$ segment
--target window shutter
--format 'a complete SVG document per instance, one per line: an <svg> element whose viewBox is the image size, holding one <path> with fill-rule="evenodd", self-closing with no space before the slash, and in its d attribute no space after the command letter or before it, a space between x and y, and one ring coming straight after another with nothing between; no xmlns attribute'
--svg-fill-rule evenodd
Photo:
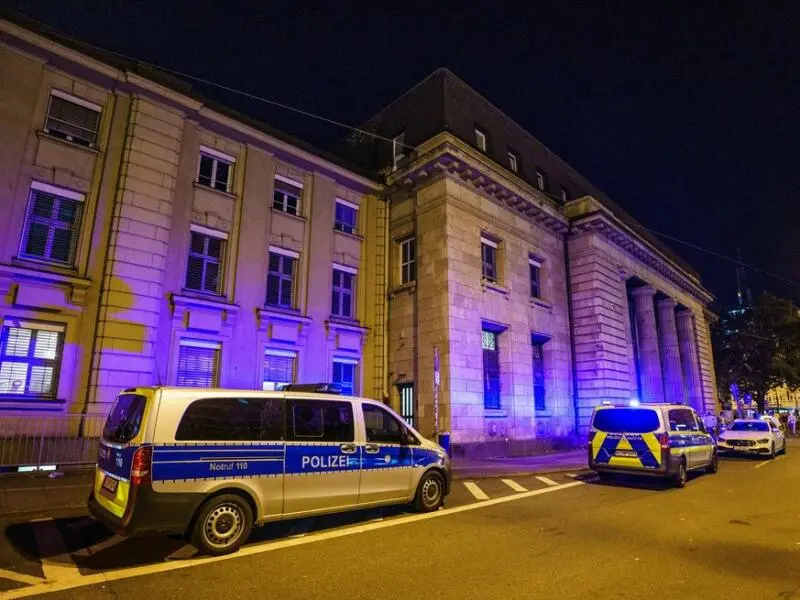
<svg viewBox="0 0 800 600"><path fill-rule="evenodd" d="M0 336L0 393L14 394L50 398L55 397L57 386L57 374L62 344L63 329L59 325L39 324L33 323L21 325L17 322L7 320L4 324Z"/></svg>
<svg viewBox="0 0 800 600"><path fill-rule="evenodd" d="M282 383L292 383L294 380L294 365L295 361L294 357L288 356L281 356L266 354L265 359L264 373L263 376L265 382Z"/></svg>
<svg viewBox="0 0 800 600"><path fill-rule="evenodd" d="M179 350L178 369L176 385L188 387L217 387L218 383L219 353L219 348L197 346L182 344Z"/></svg>
<svg viewBox="0 0 800 600"><path fill-rule="evenodd" d="M87 107L82 106L55 95L51 95L46 124L46 128L49 132L61 135L67 139L88 145L92 145L96 142L100 113Z"/></svg>
<svg viewBox="0 0 800 600"><path fill-rule="evenodd" d="M24 234L23 253L28 256L67 264L73 261L83 206L81 201L62 197L35 189L31 193Z"/></svg>

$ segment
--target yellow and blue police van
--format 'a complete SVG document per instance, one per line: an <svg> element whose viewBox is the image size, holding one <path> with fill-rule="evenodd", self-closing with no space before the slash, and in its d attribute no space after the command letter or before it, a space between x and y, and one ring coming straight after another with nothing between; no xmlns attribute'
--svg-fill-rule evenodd
<svg viewBox="0 0 800 600"><path fill-rule="evenodd" d="M626 404L603 403L595 408L592 414L589 431L588 456L588 467L598 473L601 480L610 481L614 474L645 475L672 479L677 487L685 487L688 472L702 470L714 474L718 468L718 458L716 444L694 409L683 404L643 404L633 401Z"/></svg>
<svg viewBox="0 0 800 600"><path fill-rule="evenodd" d="M118 395L106 420L100 444L94 484L88 500L91 514L117 533L131 536L149 534L182 534L201 551L214 555L232 552L245 542L253 525L320 514L411 502L417 510L425 512L439 509L451 487L450 459L442 447L424 438L385 404L367 399L345 396L332 384L289 385L281 391L270 392L164 387L128 388Z"/></svg>

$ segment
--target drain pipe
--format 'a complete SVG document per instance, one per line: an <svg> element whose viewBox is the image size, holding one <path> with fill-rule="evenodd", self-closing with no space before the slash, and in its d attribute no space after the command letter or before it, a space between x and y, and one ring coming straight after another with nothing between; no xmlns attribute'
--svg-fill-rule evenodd
<svg viewBox="0 0 800 600"><path fill-rule="evenodd" d="M580 439L580 429L578 397L578 383L576 359L576 353L574 331L574 316L571 283L569 249L568 244L571 231L571 224L565 234L563 244L565 275L565 279L567 295L567 304L570 350L571 357L572 391L573 417L574 433L577 446Z"/></svg>

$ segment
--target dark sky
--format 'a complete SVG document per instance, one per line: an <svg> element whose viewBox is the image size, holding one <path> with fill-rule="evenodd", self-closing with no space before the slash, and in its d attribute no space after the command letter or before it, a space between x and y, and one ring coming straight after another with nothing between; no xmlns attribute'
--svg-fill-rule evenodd
<svg viewBox="0 0 800 600"><path fill-rule="evenodd" d="M445 65L535 135L650 228L731 257L739 246L746 262L799 283L791 283L750 271L754 293L766 289L800 300L800 170L796 147L800 134L800 2L566 2L393 2L380 9L380 2L248 2L196 0L189 2L6 0L4 4L92 44L195 75L356 126L435 69ZM214 98L324 147L346 132L315 120L217 91ZM734 301L735 280L733 264L674 242L669 244L696 267L721 305Z"/></svg>

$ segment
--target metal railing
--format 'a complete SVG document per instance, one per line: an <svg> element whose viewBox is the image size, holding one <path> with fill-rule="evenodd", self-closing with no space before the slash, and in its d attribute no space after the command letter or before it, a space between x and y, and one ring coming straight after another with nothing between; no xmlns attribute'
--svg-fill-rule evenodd
<svg viewBox="0 0 800 600"><path fill-rule="evenodd" d="M12 467L71 466L90 465L96 462L99 443L106 415L78 415L22 416L9 416L0 418L0 467Z"/></svg>

